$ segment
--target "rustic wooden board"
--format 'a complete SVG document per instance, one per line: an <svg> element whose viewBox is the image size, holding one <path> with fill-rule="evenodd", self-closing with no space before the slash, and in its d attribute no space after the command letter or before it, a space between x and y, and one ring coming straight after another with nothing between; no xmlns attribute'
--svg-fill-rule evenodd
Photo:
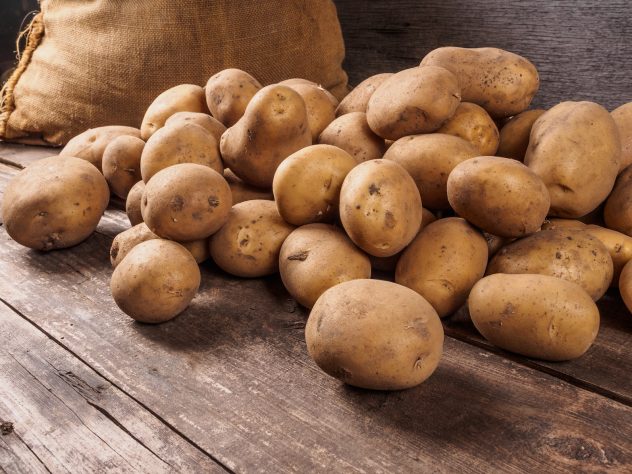
<svg viewBox="0 0 632 474"><path fill-rule="evenodd" d="M0 142L0 163L2 163L23 168L40 159L59 154L60 148L46 147L31 146L19 144L15 144Z"/></svg>
<svg viewBox="0 0 632 474"><path fill-rule="evenodd" d="M599 2L560 0L553 2L545 0L497 0L482 2L459 2L452 0L393 0L386 2L347 0L334 0L337 6L346 44L346 59L344 63L353 85L378 72L394 71L416 66L429 51L441 46L481 47L491 46L509 50L528 57L538 67L541 78L541 88L534 101L534 107L549 107L563 100L594 100L611 109L632 100L632 82L629 77L632 66L632 26L629 0L608 0Z"/></svg>

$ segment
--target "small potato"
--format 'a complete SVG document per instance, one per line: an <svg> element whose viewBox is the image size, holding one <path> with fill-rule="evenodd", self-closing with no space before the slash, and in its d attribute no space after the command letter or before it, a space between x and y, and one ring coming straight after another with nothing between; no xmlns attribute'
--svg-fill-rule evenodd
<svg viewBox="0 0 632 474"><path fill-rule="evenodd" d="M331 122L318 138L318 143L332 145L341 148L352 156L358 163L374 159L378 159L382 157L386 149L385 141L380 137L373 133L366 121L366 114L362 112L351 112L340 117Z"/></svg>
<svg viewBox="0 0 632 474"><path fill-rule="evenodd" d="M341 101L336 110L336 117L353 112L361 112L366 113L367 105L370 98L373 93L385 80L393 75L393 73L381 73L372 76L366 79L359 84L348 94Z"/></svg>
<svg viewBox="0 0 632 474"><path fill-rule="evenodd" d="M164 126L166 120L174 114L182 111L191 112L208 113L208 109L206 105L204 89L198 85L188 84L181 84L166 90L156 97L147 110L143 118L141 126L141 137L145 142L157 131Z"/></svg>
<svg viewBox="0 0 632 474"><path fill-rule="evenodd" d="M404 167L414 180L423 199L424 205L430 209L450 209L447 194L447 183L449 175L458 164L468 159L479 156L479 151L474 145L461 138L450 135L434 133L404 137L395 142L384 155L384 159L394 161Z"/></svg>
<svg viewBox="0 0 632 474"><path fill-rule="evenodd" d="M618 231L627 235L632 236L632 165L620 173L616 180L615 186L607 200L604 208L603 215L606 226L611 229Z"/></svg>
<svg viewBox="0 0 632 474"><path fill-rule="evenodd" d="M339 102L332 94L322 87L314 84L290 82L287 86L296 91L303 99L305 103L307 114L309 128L312 136L312 142L316 142L321 133L335 118L335 110Z"/></svg>
<svg viewBox="0 0 632 474"><path fill-rule="evenodd" d="M569 229L557 229L538 232L532 235L506 245L491 259L487 268L487 274L503 273L512 274L539 274L553 276L578 284L588 292L595 302L603 296L612 282L613 274L613 262L608 250L600 240L586 231Z"/></svg>
<svg viewBox="0 0 632 474"><path fill-rule="evenodd" d="M104 177L94 166L85 160L73 157L52 156L35 162L24 169L11 179L5 188L2 203L2 214L3 224L9 236L22 245L37 250L46 251L74 246L89 237L96 228L109 202L109 189Z"/></svg>
<svg viewBox="0 0 632 474"><path fill-rule="evenodd" d="M488 258L488 250L487 243L483 235L463 219L453 217L439 220L425 227L405 250L397 263L395 278L396 283L403 285L417 292L429 302L441 317L451 314L464 304L471 288L485 274Z"/></svg>
<svg viewBox="0 0 632 474"><path fill-rule="evenodd" d="M178 242L189 251L197 263L199 264L205 261L210 257L209 246L209 238L195 240L194 241Z"/></svg>
<svg viewBox="0 0 632 474"><path fill-rule="evenodd" d="M632 101L619 107L611 112L611 115L614 120L618 130L621 143L622 150L620 158L620 163L619 172L622 171L632 163Z"/></svg>
<svg viewBox="0 0 632 474"><path fill-rule="evenodd" d="M382 138L396 140L404 136L431 132L435 131L454 114L461 100L460 88L456 77L448 70L440 67L430 66L422 66L401 71L386 79L371 96L367 106L367 121L371 129Z"/></svg>
<svg viewBox="0 0 632 474"><path fill-rule="evenodd" d="M259 277L273 274L279 271L279 255L282 244L295 227L287 223L281 218L273 201L265 200L249 200L233 206L229 214L228 219L221 229L212 236L209 243L211 257L219 267L230 274L242 277Z"/></svg>
<svg viewBox="0 0 632 474"><path fill-rule="evenodd" d="M273 182L273 192L277 207L280 214L286 222L298 226L318 222L332 222L338 217L340 191L343 181L349 172L357 164L354 158L342 149L329 145L312 145L298 151L291 155L280 164L275 174Z"/></svg>
<svg viewBox="0 0 632 474"><path fill-rule="evenodd" d="M213 234L226 222L232 203L230 188L222 176L207 166L190 163L172 165L159 172L146 184L142 199L141 210L144 221L151 231L163 238L181 241L189 241L203 239Z"/></svg>
<svg viewBox="0 0 632 474"><path fill-rule="evenodd" d="M281 248L279 259L279 271L285 287L292 297L305 307L311 308L323 292L336 285L349 280L371 278L371 265L367 256L354 245L341 229L327 224L308 224L293 231L285 240Z"/></svg>
<svg viewBox="0 0 632 474"><path fill-rule="evenodd" d="M585 226L585 231L589 233L601 241L608 250L613 262L613 275L611 287L617 287L619 280L619 276L623 268L632 257L632 237L622 233L596 225Z"/></svg>
<svg viewBox="0 0 632 474"><path fill-rule="evenodd" d="M224 171L224 177L228 183L231 190L233 205L245 201L258 199L271 200L275 200L272 191L268 189L263 189L247 184L239 178L227 167Z"/></svg>
<svg viewBox="0 0 632 474"><path fill-rule="evenodd" d="M449 175L447 185L447 195L451 206L458 214L485 231L501 237L521 237L538 231L546 218L550 205L550 201L547 189L542 180L534 172L516 160L498 157L476 157L458 164Z"/></svg>
<svg viewBox="0 0 632 474"><path fill-rule="evenodd" d="M442 47L432 51L422 59L421 65L442 67L450 71L457 77L461 90L462 100L480 105L494 118L509 117L520 113L527 109L539 87L539 77L535 66L525 58L510 52L495 48L474 48Z"/></svg>
<svg viewBox="0 0 632 474"><path fill-rule="evenodd" d="M206 94L206 101L208 108L213 116L227 127L233 126L243 115L250 101L262 87L256 79L246 72L235 68L223 70L212 76L208 81L205 88Z"/></svg>
<svg viewBox="0 0 632 474"><path fill-rule="evenodd" d="M632 312L632 265L628 262L623 268L621 272L618 284L621 296L628 311Z"/></svg>
<svg viewBox="0 0 632 474"><path fill-rule="evenodd" d="M102 169L102 159L104 151L108 144L117 137L127 135L140 138L140 130L136 128L125 126L105 126L87 130L72 138L60 152L58 156L69 156L83 159L91 163L100 170Z"/></svg>
<svg viewBox="0 0 632 474"><path fill-rule="evenodd" d="M497 126L487 112L481 107L475 104L466 102L462 102L457 108L453 116L446 121L436 132L457 136L471 143L478 149L480 155L495 155L497 151L499 143L499 134Z"/></svg>
<svg viewBox="0 0 632 474"><path fill-rule="evenodd" d="M163 127L155 133L147 142L141 156L140 167L143 181L147 183L157 172L175 164L186 163L195 163L206 166L222 174L224 169L217 142L213 136L205 129L193 123L182 122Z"/></svg>
<svg viewBox="0 0 632 474"><path fill-rule="evenodd" d="M577 229L581 230L586 228L586 224L578 220L573 219L553 218L546 218L541 227L541 230L567 229Z"/></svg>
<svg viewBox="0 0 632 474"><path fill-rule="evenodd" d="M195 295L200 285L201 275L197 264L191 253L178 243L160 239L152 239L136 245L114 270L111 281L111 289L114 300L121 310L137 321L148 323L160 323L172 319L186 308Z"/></svg>
<svg viewBox="0 0 632 474"><path fill-rule="evenodd" d="M473 288L470 294L468 303L470 315L477 330L489 341L500 348L526 356L553 361L562 361L578 358L587 351L597 336L600 320L599 310L588 294L577 284L550 276L531 274L513 275L500 274L488 276L479 281Z"/></svg>
<svg viewBox="0 0 632 474"><path fill-rule="evenodd" d="M142 196L145 188L145 184L143 181L139 181L131 188L127 196L125 207L126 213L132 226L135 226L143 222L141 208Z"/></svg>
<svg viewBox="0 0 632 474"><path fill-rule="evenodd" d="M501 128L499 138L499 145L496 154L503 157L515 159L519 161L523 161L528 147L531 130L534 123L546 111L542 109L535 109L525 111L509 119Z"/></svg>
<svg viewBox="0 0 632 474"><path fill-rule="evenodd" d="M306 343L309 354L319 367L328 374L350 385L375 390L400 390L415 386L426 380L435 370L442 356L444 336L442 324L436 313L424 298L406 288L391 282L376 280L355 280L340 284L326 291L318 300L311 312L305 328Z"/></svg>
<svg viewBox="0 0 632 474"><path fill-rule="evenodd" d="M102 163L103 173L109 185L112 192L125 200L130 190L135 184L141 180L140 165L141 156L145 143L139 138L132 136L127 136L123 135L116 138L108 144L103 153L103 159Z"/></svg>
<svg viewBox="0 0 632 474"><path fill-rule="evenodd" d="M165 123L165 127L173 124L190 123L200 126L208 131L216 139L218 146L222 134L226 131L226 127L219 121L210 115L205 113L195 112L177 112L168 118Z"/></svg>
<svg viewBox="0 0 632 474"><path fill-rule="evenodd" d="M379 257L387 257L396 254L409 244L418 232L422 223L422 203L416 184L404 168L390 160L371 160L358 165L349 172L342 185L340 196L340 216L343 227L353 242L369 254Z"/></svg>

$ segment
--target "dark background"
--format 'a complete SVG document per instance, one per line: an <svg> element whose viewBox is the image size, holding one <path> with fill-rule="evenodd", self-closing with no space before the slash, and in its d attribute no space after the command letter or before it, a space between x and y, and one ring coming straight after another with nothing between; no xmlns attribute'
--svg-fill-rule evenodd
<svg viewBox="0 0 632 474"><path fill-rule="evenodd" d="M29 12L39 9L38 0L0 0L0 72L3 76L0 82L4 82L8 70L12 68L15 64L16 57L15 48L15 42L23 20Z"/></svg>

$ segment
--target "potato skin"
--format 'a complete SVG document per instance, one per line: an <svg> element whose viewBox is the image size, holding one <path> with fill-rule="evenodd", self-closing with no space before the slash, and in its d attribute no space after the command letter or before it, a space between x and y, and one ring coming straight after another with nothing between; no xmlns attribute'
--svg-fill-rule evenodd
<svg viewBox="0 0 632 474"><path fill-rule="evenodd" d="M359 163L373 159L378 159L382 157L386 149L385 141L371 130L366 120L366 114L363 112L351 112L335 119L330 123L320 135L318 139L318 144L326 144L338 147L350 154Z"/></svg>
<svg viewBox="0 0 632 474"><path fill-rule="evenodd" d="M559 217L574 218L580 217L592 211L605 200L612 189L618 172L621 147L614 121L608 112L600 105L590 102L562 102L544 113L533 125L524 162L532 170L541 177L549 190L551 201L550 215Z"/></svg>
<svg viewBox="0 0 632 474"><path fill-rule="evenodd" d="M620 165L619 172L622 171L632 163L632 102L629 102L620 106L611 112L611 115L618 129L622 149L620 159Z"/></svg>
<svg viewBox="0 0 632 474"><path fill-rule="evenodd" d="M356 86L353 90L342 99L336 110L336 117L353 112L361 112L366 113L367 105L370 98L373 93L385 80L393 75L393 73L381 73L369 77Z"/></svg>
<svg viewBox="0 0 632 474"><path fill-rule="evenodd" d="M451 206L458 214L485 231L501 237L521 237L538 231L545 219L550 207L550 201L547 189L540 177L524 165L516 160L498 157L476 157L458 164L449 175L447 183L447 195Z"/></svg>
<svg viewBox="0 0 632 474"><path fill-rule="evenodd" d="M573 219L555 218L546 218L541 227L541 230L566 229L575 229L580 230L586 228L586 224L581 221Z"/></svg>
<svg viewBox="0 0 632 474"><path fill-rule="evenodd" d="M226 168L223 175L230 187L233 200L232 199L233 205L241 202L258 199L271 200L275 200L271 190L259 188L246 183L235 175L229 168Z"/></svg>
<svg viewBox="0 0 632 474"><path fill-rule="evenodd" d="M97 226L109 202L109 189L104 177L93 165L83 159L72 157L53 156L33 163L13 177L6 187L2 202L2 213L3 223L9 236L22 245L38 250L46 251L74 246L89 237Z"/></svg>
<svg viewBox="0 0 632 474"><path fill-rule="evenodd" d="M226 131L226 127L219 121L207 113L181 111L183 112L177 112L169 117L165 122L165 126L186 123L191 123L200 126L212 134L217 142L218 148L221 135Z"/></svg>
<svg viewBox="0 0 632 474"><path fill-rule="evenodd" d="M596 338L599 329L600 315L597 307L588 294L577 284L551 276L530 274L511 275L507 274L495 274L482 279L473 287L468 300L469 311L473 322L479 332L493 344L501 348L526 356L552 361L561 361L575 359L585 353Z"/></svg>
<svg viewBox="0 0 632 474"><path fill-rule="evenodd" d="M293 231L285 240L281 248L279 259L279 271L285 287L292 297L305 307L311 308L322 293L328 289L342 282L357 279L365 279L371 277L371 265L367 256L353 244L341 229L327 224L308 224Z"/></svg>
<svg viewBox="0 0 632 474"><path fill-rule="evenodd" d="M447 196L447 181L449 175L458 164L468 159L479 156L479 152L475 146L460 137L439 133L416 135L404 137L394 142L384 155L384 159L394 161L404 167L414 180L423 199L424 204L427 208L441 210L451 208Z"/></svg>
<svg viewBox="0 0 632 474"><path fill-rule="evenodd" d="M279 255L282 244L295 227L287 223L281 218L273 201L265 200L251 200L236 204L230 210L226 223L210 238L209 247L211 256L217 265L230 274L242 277L259 277L276 273L279 266Z"/></svg>
<svg viewBox="0 0 632 474"><path fill-rule="evenodd" d="M395 275L395 282L416 291L429 302L441 317L451 314L464 304L471 288L485 274L488 258L488 248L485 237L462 218L453 217L441 219L425 227L404 251L397 264Z"/></svg>
<svg viewBox="0 0 632 474"><path fill-rule="evenodd" d="M499 143L499 132L497 127L493 120L483 108L475 104L466 102L461 102L457 108L453 116L446 121L436 132L457 136L466 140L474 145L479 151L478 155L495 155L497 151Z"/></svg>
<svg viewBox="0 0 632 474"><path fill-rule="evenodd" d="M206 102L211 115L221 122L227 127L233 126L243 115L250 101L262 87L260 83L253 77L245 71L233 68L220 71L210 78L205 86Z"/></svg>
<svg viewBox="0 0 632 474"><path fill-rule="evenodd" d="M312 142L316 142L321 133L335 118L335 111L339 101L328 91L319 85L306 83L300 83L289 81L284 81L286 85L297 92L303 99L305 103L309 127L312 138Z"/></svg>
<svg viewBox="0 0 632 474"><path fill-rule="evenodd" d="M367 161L358 165L349 172L342 185L340 196L340 216L343 227L353 242L366 252L377 257L387 257L397 253L409 244L421 228L422 218L422 203L416 184L404 168L392 161L380 159Z"/></svg>
<svg viewBox="0 0 632 474"><path fill-rule="evenodd" d="M621 296L628 311L632 312L632 265L629 261L625 265L622 270L619 278L618 285L620 292Z"/></svg>
<svg viewBox="0 0 632 474"><path fill-rule="evenodd" d="M140 223L120 233L113 239L110 251L110 261L113 268L116 268L118 265L133 248L140 243L154 239L160 239L160 237L152 232L147 226L146 223Z"/></svg>
<svg viewBox="0 0 632 474"><path fill-rule="evenodd" d="M143 222L141 209L142 195L145 188L145 184L143 181L139 181L131 188L127 196L126 201L125 210L131 225L134 226Z"/></svg>
<svg viewBox="0 0 632 474"><path fill-rule="evenodd" d="M534 123L541 115L545 113L545 109L535 109L531 110L527 110L509 119L503 126L500 131L499 138L499 143L496 155L508 158L512 158L519 161L523 161L528 147L531 130Z"/></svg>
<svg viewBox="0 0 632 474"><path fill-rule="evenodd" d="M350 385L375 390L400 390L415 386L426 380L435 370L442 356L444 335L441 323L436 313L424 298L404 287L390 282L378 280L355 280L339 284L328 290L319 298L311 312L306 325L305 336L309 354L319 367L328 374Z"/></svg>
<svg viewBox="0 0 632 474"><path fill-rule="evenodd" d="M531 62L520 56L510 52L495 48L474 48L442 47L432 51L422 59L421 65L428 65L439 66L449 70L457 77L460 85L462 100L480 105L494 118L508 117L522 112L527 109L533 97L539 88L539 78L537 70Z"/></svg>
<svg viewBox="0 0 632 474"><path fill-rule="evenodd" d="M510 274L539 274L553 276L578 284L596 301L604 295L611 283L613 276L613 266L612 259L607 249L601 241L586 231L569 229L544 230L504 246L490 261L487 270L487 274L503 273Z"/></svg>
<svg viewBox="0 0 632 474"><path fill-rule="evenodd" d="M632 237L622 233L596 225L592 225L585 226L585 231L589 233L601 241L608 250L613 262L613 275L611 287L615 287L618 285L620 274L623 268L632 257Z"/></svg>
<svg viewBox="0 0 632 474"><path fill-rule="evenodd" d="M125 199L133 185L141 180L140 165L140 159L145 143L141 139L136 137L123 135L116 138L108 144L104 151L102 164L103 174L107 181L113 194Z"/></svg>
<svg viewBox="0 0 632 474"><path fill-rule="evenodd" d="M178 243L160 239L152 239L136 245L114 270L111 281L111 289L114 300L121 310L137 321L148 323L160 323L171 319L183 311L187 307L199 288L201 277L199 268L191 253Z"/></svg>
<svg viewBox="0 0 632 474"><path fill-rule="evenodd" d="M448 70L440 67L430 66L422 66L401 71L386 79L375 91L371 96L368 103L366 112L368 125L379 136L386 139L396 140L404 136L431 132L435 131L448 119L454 114L461 100L460 88L456 77Z"/></svg>

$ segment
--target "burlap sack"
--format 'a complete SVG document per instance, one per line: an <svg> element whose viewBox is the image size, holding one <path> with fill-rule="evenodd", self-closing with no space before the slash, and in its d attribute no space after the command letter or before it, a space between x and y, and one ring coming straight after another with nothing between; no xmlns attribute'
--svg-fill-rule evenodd
<svg viewBox="0 0 632 474"><path fill-rule="evenodd" d="M18 67L5 86L0 121L0 138L7 140L40 138L51 144L63 144L73 136L89 128L109 124L139 126L147 106L163 90L181 83L205 84L210 75L225 68L236 67L249 72L265 85L293 77L303 77L319 83L341 98L346 92L347 77L341 66L344 55L344 46L335 6L331 0L81 0L41 0L41 12L32 23L27 43Z"/></svg>

